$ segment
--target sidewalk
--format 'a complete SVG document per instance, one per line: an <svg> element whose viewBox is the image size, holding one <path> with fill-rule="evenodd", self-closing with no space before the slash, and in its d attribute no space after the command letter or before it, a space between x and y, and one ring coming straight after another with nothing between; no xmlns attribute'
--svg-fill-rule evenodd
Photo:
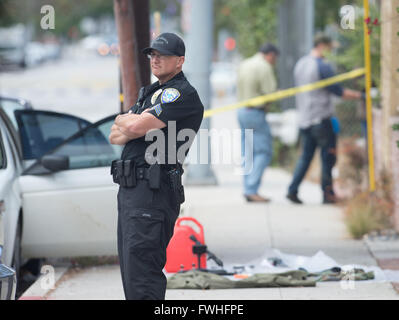
<svg viewBox="0 0 399 320"><path fill-rule="evenodd" d="M363 241L350 239L343 222L343 216L339 207L330 205L321 205L322 196L319 186L305 181L301 187L299 196L306 204L301 206L294 205L285 199L286 189L290 181L290 175L281 169L268 169L265 174L260 193L272 198L271 204L258 204L246 203L242 197L240 177L231 174L232 170L218 170L219 187L187 187L187 214L194 217L203 224L205 231L205 239L209 248L226 263L245 263L262 255L273 247L283 252L299 255L311 256L321 250L341 265L350 264L377 266L376 261ZM341 288L341 284L336 282L318 283L316 288L299 288L228 290L200 291L168 290L167 299L335 299L399 299L399 295L394 290L390 283L367 282L356 282L354 289Z"/></svg>
<svg viewBox="0 0 399 320"><path fill-rule="evenodd" d="M337 206L321 205L321 193L318 185L306 181L301 188L300 195L306 204L301 206L291 204L284 196L290 175L280 169L268 169L264 177L261 193L272 198L272 202L268 204L255 204L245 202L241 194L241 177L233 174L231 168L217 170L218 186L199 187L186 186L186 200L183 216L194 216L204 227L206 245L225 263L245 263L262 255L273 247L285 253L310 256L321 250L340 264L357 264L375 267L377 264L364 241L350 239L343 224L341 211ZM399 299L399 296L389 282L357 281L353 289L343 288L339 282L329 282L317 283L317 287L303 288L276 288L213 290L167 290L166 299L224 299L228 300L241 299L273 299L277 300L288 299ZM77 270L66 271L57 283L55 289L44 295L49 299L124 299L120 275L119 265L110 265Z"/></svg>
<svg viewBox="0 0 399 320"><path fill-rule="evenodd" d="M361 240L351 240L344 225L342 212L339 207L330 205L321 205L322 197L320 187L316 184L305 181L301 186L298 196L306 203L300 206L294 205L285 198L287 188L291 178L290 174L280 169L268 168L263 178L260 194L271 198L272 202L268 204L260 204L246 203L242 195L242 176L235 174L234 165L218 165L213 167L219 184L215 186L186 186L186 199L181 216L191 216L197 219L204 227L206 243L209 249L227 264L242 264L259 257L275 248L284 253L311 256L321 250L341 265L350 264L377 266L377 262L372 250L372 246ZM357 281L353 289L342 288L339 282L319 282L316 287L306 288L280 288L213 290L167 290L165 299L258 299L399 299L390 282ZM61 268L57 274L61 275L55 289L43 294L47 299L124 299L119 266L112 265L69 271ZM233 130L238 129L235 112L229 112L219 116L212 118L212 128ZM213 138L212 153L214 156L218 151L217 141ZM234 160L239 158L240 148L235 148L232 153ZM214 106L225 105L231 101L227 101L213 102ZM232 143L239 146L239 134ZM386 258L393 257L387 253Z"/></svg>

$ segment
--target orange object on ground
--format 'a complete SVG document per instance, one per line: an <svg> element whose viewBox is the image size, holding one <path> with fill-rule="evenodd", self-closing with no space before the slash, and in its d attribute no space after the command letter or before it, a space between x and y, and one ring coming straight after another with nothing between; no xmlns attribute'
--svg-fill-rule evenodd
<svg viewBox="0 0 399 320"><path fill-rule="evenodd" d="M239 279L245 279L249 277L249 275L247 274L234 274L234 278Z"/></svg>
<svg viewBox="0 0 399 320"><path fill-rule="evenodd" d="M198 267L198 256L192 253L192 248L195 243L189 238L192 234L196 237L198 241L205 245L203 227L195 218L189 217L183 217L177 219L174 229L174 234L169 243L167 250L167 259L165 269L168 272L177 272L181 270L190 270ZM206 269L206 254L202 254L200 261L200 268ZM193 222L199 229L199 233L187 224L182 224L183 221ZM181 268L182 264L184 268Z"/></svg>

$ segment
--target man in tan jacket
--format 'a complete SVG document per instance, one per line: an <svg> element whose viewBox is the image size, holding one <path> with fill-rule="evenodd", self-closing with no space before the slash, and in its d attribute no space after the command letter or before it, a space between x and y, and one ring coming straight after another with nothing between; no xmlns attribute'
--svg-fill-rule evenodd
<svg viewBox="0 0 399 320"><path fill-rule="evenodd" d="M241 146L244 168L253 168L248 172L244 172L244 196L248 202L267 202L270 200L257 194L260 186L263 173L266 168L269 164L272 158L272 138L269 126L266 120L266 105L259 106L242 108L238 112L238 119L241 129ZM261 47L259 52L249 58L244 60L240 65L238 73L238 97L240 101L271 93L276 90L277 84L273 68L279 55L279 51L273 44L266 44ZM253 135L244 134L246 129L252 130ZM252 165L247 163L252 160Z"/></svg>

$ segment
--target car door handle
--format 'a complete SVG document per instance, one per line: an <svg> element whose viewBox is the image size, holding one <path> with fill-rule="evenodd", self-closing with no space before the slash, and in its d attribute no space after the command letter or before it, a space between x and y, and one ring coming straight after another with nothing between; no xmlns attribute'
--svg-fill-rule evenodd
<svg viewBox="0 0 399 320"><path fill-rule="evenodd" d="M5 212L5 205L4 200L1 200L0 203L0 214L3 212Z"/></svg>

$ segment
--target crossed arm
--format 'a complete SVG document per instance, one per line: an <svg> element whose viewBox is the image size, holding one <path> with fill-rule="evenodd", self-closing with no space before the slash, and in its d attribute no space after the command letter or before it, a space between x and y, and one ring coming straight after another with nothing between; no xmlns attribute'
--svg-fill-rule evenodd
<svg viewBox="0 0 399 320"><path fill-rule="evenodd" d="M165 123L155 117L155 116L148 112L150 109L146 109L142 114L138 114L128 113L117 116L111 128L111 132L109 136L109 140L111 144L124 145L131 140L136 139L145 135L149 131L155 129L160 129L166 126Z"/></svg>

